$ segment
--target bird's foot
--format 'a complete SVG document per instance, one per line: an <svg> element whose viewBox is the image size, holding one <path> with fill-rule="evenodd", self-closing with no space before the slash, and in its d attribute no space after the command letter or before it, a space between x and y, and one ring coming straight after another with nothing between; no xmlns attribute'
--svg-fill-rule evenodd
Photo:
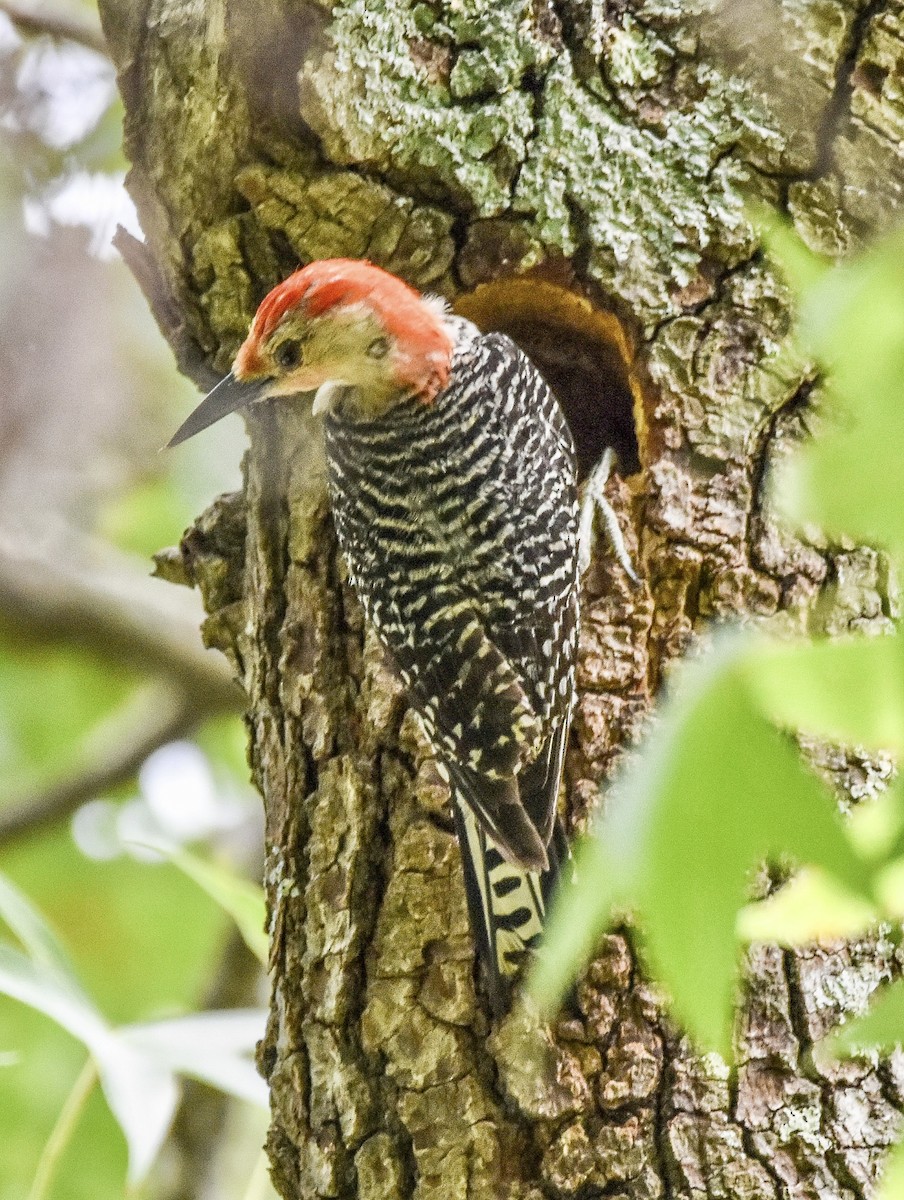
<svg viewBox="0 0 904 1200"><path fill-rule="evenodd" d="M615 512L605 495L605 488L612 472L616 455L611 447L606 449L598 463L594 467L585 484L580 513L578 545L579 575L583 576L589 565L596 545L597 535L595 519L597 512L601 515L608 543L624 572L636 587L640 581L627 550L622 530Z"/></svg>

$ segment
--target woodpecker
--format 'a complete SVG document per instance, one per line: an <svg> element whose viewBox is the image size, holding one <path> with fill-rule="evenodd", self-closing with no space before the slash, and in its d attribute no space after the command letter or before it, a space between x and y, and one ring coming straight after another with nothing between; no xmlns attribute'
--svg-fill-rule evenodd
<svg viewBox="0 0 904 1200"><path fill-rule="evenodd" d="M229 374L190 415L169 443L175 446L228 413L259 400L314 392L313 412L322 416L332 514L352 585L429 736L440 773L450 787L452 813L463 857L468 906L493 1008L503 1009L513 979L542 932L546 906L565 847L556 810L574 696L578 617L578 493L574 443L559 404L532 363L505 334L488 334L369 262L337 259L310 263L273 289L263 300Z"/></svg>

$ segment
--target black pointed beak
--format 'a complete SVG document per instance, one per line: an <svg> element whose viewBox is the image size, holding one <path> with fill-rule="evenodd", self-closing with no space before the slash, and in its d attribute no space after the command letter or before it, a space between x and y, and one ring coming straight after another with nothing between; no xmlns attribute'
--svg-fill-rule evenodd
<svg viewBox="0 0 904 1200"><path fill-rule="evenodd" d="M241 381L231 372L213 388L182 424L167 444L167 449L176 446L215 423L223 417L264 397L267 388L273 382L269 378Z"/></svg>

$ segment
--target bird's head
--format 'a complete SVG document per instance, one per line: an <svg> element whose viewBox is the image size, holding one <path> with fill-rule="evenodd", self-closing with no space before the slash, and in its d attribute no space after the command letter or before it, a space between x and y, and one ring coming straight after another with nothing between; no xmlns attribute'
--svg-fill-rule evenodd
<svg viewBox="0 0 904 1200"><path fill-rule="evenodd" d="M376 419L404 398L415 396L429 404L448 381L453 348L440 302L424 297L395 276L367 262L344 259L316 261L292 274L264 298L233 364L231 373L213 389L183 424L168 444L175 446L234 410L261 399L317 391L314 412L327 411L339 394L359 418Z"/></svg>

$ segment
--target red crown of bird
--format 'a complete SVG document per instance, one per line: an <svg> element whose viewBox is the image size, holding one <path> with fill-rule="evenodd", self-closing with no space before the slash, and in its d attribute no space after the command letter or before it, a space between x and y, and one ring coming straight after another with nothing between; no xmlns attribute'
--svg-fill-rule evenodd
<svg viewBox="0 0 904 1200"><path fill-rule="evenodd" d="M409 387L428 403L448 383L453 343L444 322L441 304L426 299L403 281L368 262L348 259L332 259L312 263L295 272L269 292L258 308L248 336L235 357L234 372L239 379L255 377L264 370L260 350L288 313L298 311L311 320L358 306L366 306L375 316L393 343L397 376L401 387Z"/></svg>

